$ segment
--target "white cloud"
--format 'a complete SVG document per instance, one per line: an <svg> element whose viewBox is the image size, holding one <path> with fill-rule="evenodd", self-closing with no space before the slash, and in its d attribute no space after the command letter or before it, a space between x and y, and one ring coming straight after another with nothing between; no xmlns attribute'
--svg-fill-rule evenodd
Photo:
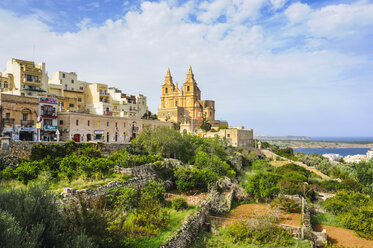
<svg viewBox="0 0 373 248"><path fill-rule="evenodd" d="M210 2L188 2L180 6L166 2L143 2L140 11L131 11L118 20L108 20L101 25L92 25L88 19L79 23L80 31L75 33L56 34L36 16L18 17L8 11L0 10L0 32L7 35L0 41L0 62L4 68L6 60L12 57L32 59L32 45L36 44L36 61L45 61L50 74L57 70L77 72L80 80L107 83L129 93L136 94L140 91L148 96L150 108L155 113L159 104L160 90L167 68L170 67L175 81L184 82L189 64L191 64L204 99L216 99L217 117L228 120L233 124L251 127L262 133L287 134L321 135L322 130L316 127L321 120L318 116L320 112L332 113L322 120L331 123L324 127L326 131L335 130L335 135L345 135L352 124L335 123L335 113L350 115L367 123L373 120L366 107L373 96L371 83L373 59L365 53L348 53L334 48L343 41L329 42L321 36L332 33L334 38L349 29L357 37L362 37L371 31L366 30L373 22L369 16L369 5L359 18L357 10L365 7L330 6L320 9L312 9L306 4L295 3L285 10L282 18L288 18L292 23L274 27L266 25L260 10L267 1L232 1ZM318 28L317 18L328 20L327 27ZM223 14L227 16L227 23L215 23L216 18ZM196 13L201 23L194 23L189 20L189 16ZM361 132L371 132L370 127L356 124ZM335 13L346 15L345 19L336 18ZM300 125L301 121L308 121L307 125ZM250 18L249 24L242 21ZM306 38L298 40L303 34ZM330 128L338 124L338 128Z"/></svg>
<svg viewBox="0 0 373 248"><path fill-rule="evenodd" d="M281 9L288 1L289 0L270 0L270 2L272 5L273 9L278 10L276 9Z"/></svg>
<svg viewBox="0 0 373 248"><path fill-rule="evenodd" d="M296 2L288 7L285 11L285 14L292 24L293 23L298 23L303 21L307 19L311 11L311 9L307 4L303 4L299 2Z"/></svg>

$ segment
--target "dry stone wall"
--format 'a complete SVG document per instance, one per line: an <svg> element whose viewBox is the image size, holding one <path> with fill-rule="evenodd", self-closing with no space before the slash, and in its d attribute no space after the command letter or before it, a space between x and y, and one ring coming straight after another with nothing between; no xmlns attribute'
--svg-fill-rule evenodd
<svg viewBox="0 0 373 248"><path fill-rule="evenodd" d="M32 149L35 145L39 144L43 144L48 145L55 144L56 142L45 142L23 141L14 141L10 139L7 139L9 143L9 145L8 149L0 151L2 156L10 155L15 156L26 159L30 158ZM129 148L129 144L125 144L105 143L88 143L96 147L98 150L99 151L105 155L109 155L114 153L125 148ZM58 143L62 145L66 143L64 142L58 142ZM2 138L1 141L3 140Z"/></svg>
<svg viewBox="0 0 373 248"><path fill-rule="evenodd" d="M193 242L196 238L198 234L205 226L206 222L210 221L209 217L212 213L216 214L231 210L231 205L235 195L236 190L238 186L231 182L229 178L224 178L226 179L219 180L216 185L209 195L201 205L201 207L191 215L187 217L182 225L160 248L185 248L190 247ZM219 191L222 191L220 194Z"/></svg>

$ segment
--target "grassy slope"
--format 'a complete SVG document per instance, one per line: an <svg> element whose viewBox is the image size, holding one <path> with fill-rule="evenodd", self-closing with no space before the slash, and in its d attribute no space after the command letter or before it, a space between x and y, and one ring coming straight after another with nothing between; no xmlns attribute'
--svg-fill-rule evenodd
<svg viewBox="0 0 373 248"><path fill-rule="evenodd" d="M264 248L274 248L272 247L280 248L284 248L280 246L263 245L247 244L243 243L239 244L235 244L231 241L224 228L219 228L217 233L210 233L204 232L200 233L197 240L193 243L192 248L207 248L211 247L228 248L255 248L259 247ZM285 248L310 248L310 244L308 240L303 240L293 239L293 244Z"/></svg>
<svg viewBox="0 0 373 248"><path fill-rule="evenodd" d="M337 216L333 215L329 213L320 213L316 215L311 215L311 222L313 225L316 224L322 224L337 227L343 227Z"/></svg>
<svg viewBox="0 0 373 248"><path fill-rule="evenodd" d="M145 247L150 248L154 248L158 247L164 243L171 234L179 228L180 228L186 216L190 214L194 211L195 207L189 207L189 209L180 211L171 210L170 213L170 218L167 227L161 230L160 233L155 236L151 237L147 237L142 239L137 240L134 244L134 248L141 248Z"/></svg>

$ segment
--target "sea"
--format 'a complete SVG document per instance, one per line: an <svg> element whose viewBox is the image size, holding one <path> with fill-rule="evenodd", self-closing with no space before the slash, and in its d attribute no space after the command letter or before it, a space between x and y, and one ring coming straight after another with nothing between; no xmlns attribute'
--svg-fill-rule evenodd
<svg viewBox="0 0 373 248"><path fill-rule="evenodd" d="M332 153L333 154L338 154L345 157L345 156L350 155L355 155L359 154L366 155L367 151L371 149L369 148L293 148L294 152L299 152L303 153L310 154L316 153L321 155L326 154Z"/></svg>
<svg viewBox="0 0 373 248"><path fill-rule="evenodd" d="M338 154L342 156L353 155L361 154L365 155L370 148L297 148L293 150L295 151L293 152L300 152L310 154L316 153L321 155L324 154L330 153L334 154ZM365 143L366 142L373 142L373 137L311 137L312 141L316 141L343 142L343 141L348 142L357 142L357 143L361 142Z"/></svg>

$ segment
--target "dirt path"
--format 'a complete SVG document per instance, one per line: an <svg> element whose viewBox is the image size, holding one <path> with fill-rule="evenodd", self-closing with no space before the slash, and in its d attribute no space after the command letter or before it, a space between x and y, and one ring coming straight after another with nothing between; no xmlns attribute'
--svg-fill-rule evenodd
<svg viewBox="0 0 373 248"><path fill-rule="evenodd" d="M261 150L261 151L267 158L271 158L274 159L277 157L278 157L288 162L289 163L294 163L312 172L313 172L318 175L323 179L329 179L329 176L326 175L318 170L314 167L307 166L307 165L301 162L293 161L283 157L279 156L276 154L268 150Z"/></svg>
<svg viewBox="0 0 373 248"><path fill-rule="evenodd" d="M373 246L373 240L369 240L358 237L357 236L354 231L343 228L336 227L325 225L315 225L314 228L317 231L321 231L326 228L327 237L328 235L328 240L334 244L339 245L341 245L345 247L357 247L372 248Z"/></svg>

